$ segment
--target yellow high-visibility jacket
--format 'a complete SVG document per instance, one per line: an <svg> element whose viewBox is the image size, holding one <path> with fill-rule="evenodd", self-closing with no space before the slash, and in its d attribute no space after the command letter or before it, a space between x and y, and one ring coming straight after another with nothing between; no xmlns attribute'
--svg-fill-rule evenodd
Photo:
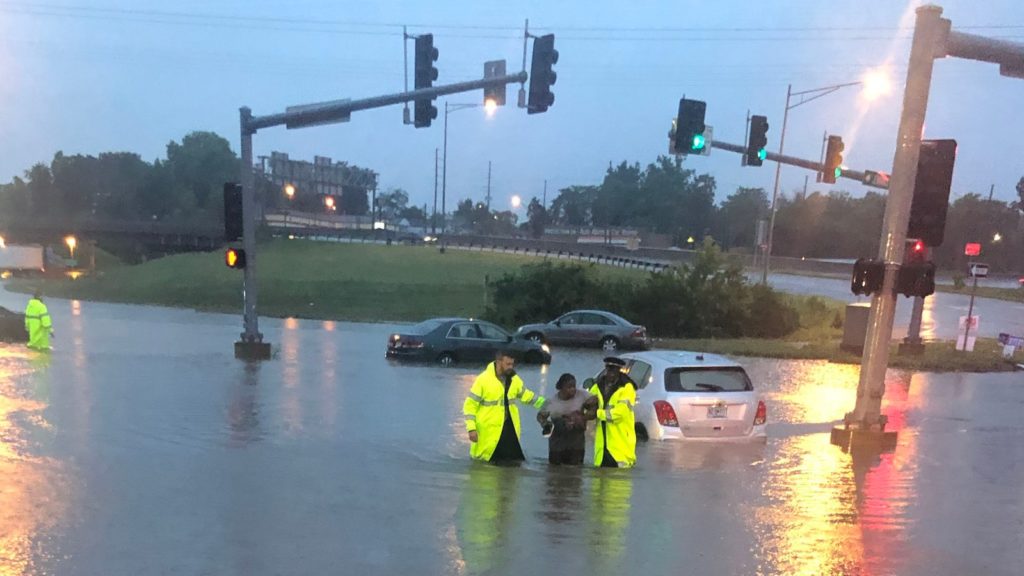
<svg viewBox="0 0 1024 576"><path fill-rule="evenodd" d="M470 456L478 460L489 461L500 439L505 419L505 384L498 378L493 361L475 380L464 403L463 410L467 431L477 431L478 441L471 444ZM539 410L545 402L544 398L525 387L524 383L518 375L513 375L508 392L509 410L517 438L520 437L520 421L518 408L512 401L517 400L525 405L531 405Z"/></svg>
<svg viewBox="0 0 1024 576"><path fill-rule="evenodd" d="M636 464L636 444L634 408L636 401L636 390L632 382L627 382L613 392L609 400L604 398L599 384L595 383L589 390L598 398L597 425L595 434L594 465L600 467L603 460L606 443L609 452L620 468L629 468Z"/></svg>
<svg viewBox="0 0 1024 576"><path fill-rule="evenodd" d="M52 329L52 322L46 306L40 299L33 298L28 302L25 312L25 327L29 335L28 347L39 350L46 350L50 349L50 333Z"/></svg>

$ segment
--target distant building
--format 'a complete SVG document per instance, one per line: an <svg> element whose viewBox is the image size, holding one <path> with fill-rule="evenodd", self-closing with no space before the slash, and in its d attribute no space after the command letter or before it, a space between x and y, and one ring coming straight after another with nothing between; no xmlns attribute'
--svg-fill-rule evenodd
<svg viewBox="0 0 1024 576"><path fill-rule="evenodd" d="M272 152L270 157L262 156L259 168L262 176L275 192L275 198L269 199L268 205L284 207L286 203L302 209L312 210L322 206L339 214L362 215L368 213L370 202L368 197L376 192L378 174L371 170L351 165L345 162L332 162L331 157L315 156L313 162L290 159L288 153ZM285 198L285 191L288 186L293 187L294 194L292 198Z"/></svg>

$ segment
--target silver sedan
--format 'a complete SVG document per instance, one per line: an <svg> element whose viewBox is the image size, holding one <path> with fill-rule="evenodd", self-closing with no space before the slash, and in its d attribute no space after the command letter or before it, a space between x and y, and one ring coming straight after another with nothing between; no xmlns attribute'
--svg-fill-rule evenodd
<svg viewBox="0 0 1024 576"><path fill-rule="evenodd" d="M651 342L644 327L634 324L613 313L599 310L577 310L564 314L548 323L540 324L530 324L519 327L516 334L525 338L554 346L595 346L609 352L621 349L649 349Z"/></svg>

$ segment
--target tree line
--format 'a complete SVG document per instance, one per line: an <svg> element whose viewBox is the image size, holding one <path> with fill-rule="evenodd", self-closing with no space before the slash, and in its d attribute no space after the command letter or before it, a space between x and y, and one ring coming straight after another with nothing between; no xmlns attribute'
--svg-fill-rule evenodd
<svg viewBox="0 0 1024 576"><path fill-rule="evenodd" d="M759 221L769 219L770 199L763 188L738 188L716 205L717 184L714 176L685 168L681 158L660 156L647 165L624 162L609 165L600 184L564 186L547 207L536 196L527 205L525 222L519 223L515 212L494 210L466 199L458 203L449 220L449 229L496 235L527 234L539 237L549 228L629 228L666 237L674 246L687 247L708 237L727 252L752 253ZM166 146L166 158L148 162L132 152L107 152L96 155L67 155L58 151L49 163L38 163L7 184L0 184L0 224L25 219L63 223L85 218L219 223L223 217L221 191L224 182L238 180L240 161L227 140L212 132L193 132ZM773 254L796 257L849 259L876 255L886 199L884 193L870 192L858 198L843 190L781 193L777 203ZM991 201L976 193L954 193L947 219L945 242L933 252L939 267L958 269L964 264L963 247L966 242L981 242L984 260L996 270L1024 271L1024 177L1016 186L1016 202ZM377 194L375 207L378 217L430 223L426 209L408 205L408 193L397 189ZM281 202L281 192L264 179L257 176L257 199L270 208ZM366 213L370 208L365 198L341 205L344 213Z"/></svg>

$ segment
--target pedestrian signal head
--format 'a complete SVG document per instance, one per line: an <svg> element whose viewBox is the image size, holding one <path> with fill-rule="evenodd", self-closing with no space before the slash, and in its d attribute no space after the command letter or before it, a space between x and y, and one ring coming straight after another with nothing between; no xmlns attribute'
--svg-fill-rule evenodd
<svg viewBox="0 0 1024 576"><path fill-rule="evenodd" d="M225 253L225 263L229 268L238 269L244 269L246 266L246 255L244 249L228 248Z"/></svg>

